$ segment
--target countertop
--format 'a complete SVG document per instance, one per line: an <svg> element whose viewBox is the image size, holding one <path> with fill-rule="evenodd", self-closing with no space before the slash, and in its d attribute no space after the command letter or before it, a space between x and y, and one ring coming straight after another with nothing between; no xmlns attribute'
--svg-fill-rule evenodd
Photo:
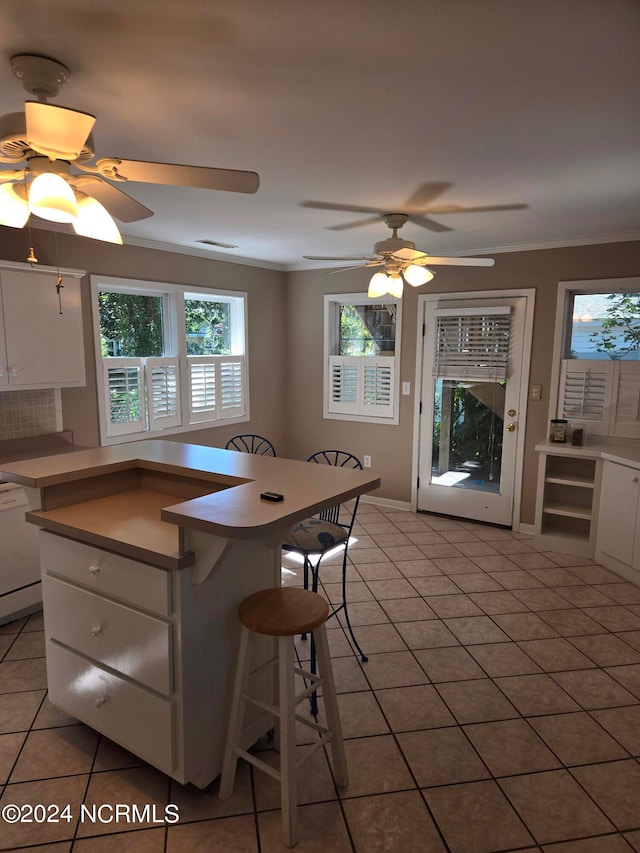
<svg viewBox="0 0 640 853"><path fill-rule="evenodd" d="M304 517L378 487L381 480L369 471L342 468L274 457L259 456L221 449L162 440L143 440L110 447L91 449L10 463L0 463L0 472L6 480L39 489L78 481L133 468L198 479L212 483L212 492L199 497L172 503L159 511L162 522L234 539L241 539L273 536ZM284 495L283 502L273 503L260 499L260 493L273 490ZM38 522L32 512L30 520Z"/></svg>
<svg viewBox="0 0 640 853"><path fill-rule="evenodd" d="M64 454L87 448L73 444L73 433L69 430L11 439L0 439L0 469L4 465L45 456ZM4 479L0 474L0 482Z"/></svg>
<svg viewBox="0 0 640 853"><path fill-rule="evenodd" d="M598 458L619 463L633 468L640 469L640 444L621 442L599 442L592 440L581 446L574 446L569 443L564 443L548 441L536 445L536 451L557 455L572 456L579 458Z"/></svg>

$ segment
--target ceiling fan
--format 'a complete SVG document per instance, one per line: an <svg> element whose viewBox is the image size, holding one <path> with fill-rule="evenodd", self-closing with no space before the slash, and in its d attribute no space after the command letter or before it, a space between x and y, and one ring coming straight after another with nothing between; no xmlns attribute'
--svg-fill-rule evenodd
<svg viewBox="0 0 640 853"><path fill-rule="evenodd" d="M400 208L405 211L409 221L413 224L434 232L447 232L453 229L432 217L448 214L495 212L526 209L527 204L511 204L468 206L456 204L434 204L439 197L454 185L450 182L425 182L420 184ZM387 210L368 206L316 201L304 201L300 205L307 208L345 212L369 214L363 218L328 226L328 230L342 231L377 223Z"/></svg>
<svg viewBox="0 0 640 853"><path fill-rule="evenodd" d="M387 293L398 297L402 296L404 282L416 287L426 283L434 277L434 273L429 269L430 266L445 265L478 266L492 267L496 261L490 258L456 257L435 257L417 249L413 242L398 237L397 233L410 217L405 213L386 213L381 217L392 232L392 237L375 243L372 256L347 257L304 256L307 260L352 262L361 267L383 267L382 271L375 273L369 283L368 296L374 299Z"/></svg>
<svg viewBox="0 0 640 853"><path fill-rule="evenodd" d="M92 131L96 118L90 114L48 102L70 78L70 71L54 59L33 55L16 55L10 60L13 71L28 92L38 99L25 101L25 111L0 116L0 165L9 164L13 169L0 170L0 224L23 228L31 212L51 221L72 223L76 233L111 242L123 242L111 215L123 222L133 222L153 216L153 211L131 197L116 185L138 182L255 194L259 186L259 177L255 172L130 160L108 157L96 159Z"/></svg>

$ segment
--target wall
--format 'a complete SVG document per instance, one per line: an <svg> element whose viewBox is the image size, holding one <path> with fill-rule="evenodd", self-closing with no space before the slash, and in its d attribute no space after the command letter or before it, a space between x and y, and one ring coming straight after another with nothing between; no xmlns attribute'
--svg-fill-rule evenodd
<svg viewBox="0 0 640 853"><path fill-rule="evenodd" d="M331 446L351 451L360 457L371 454L374 469L381 477L383 484L377 495L405 502L410 501L414 410L414 394L400 397L400 425L378 425L323 419L322 412L324 294L365 291L372 271L359 269L332 276L321 270L292 272L287 275L287 307L288 345L287 368L288 408L286 441L289 454L295 458L304 458L314 451ZM558 281L631 276L640 274L640 242L623 242L587 246L495 254L496 264L492 269L440 267L434 280L421 288L404 288L402 334L401 381L410 381L414 393L418 295L428 289L435 293L530 288L536 291L530 382L543 385L541 402L529 402L525 441L521 521L528 525L534 522L537 463L534 445L546 437L548 419L549 389Z"/></svg>
<svg viewBox="0 0 640 853"><path fill-rule="evenodd" d="M271 270L131 246L113 246L67 235L58 235L58 250L53 232L33 230L33 241L40 263L55 266L57 255L61 265L107 275L247 291L249 295L249 314L251 421L237 426L212 428L174 437L179 440L223 446L231 435L241 431L262 433L272 439L280 455L304 459L314 451L332 446L371 456L383 483L377 495L407 503L411 498L414 396L400 396L400 422L397 427L322 419L324 294L366 291L370 270L351 270L336 276L321 270L284 273ZM534 445L546 436L549 386L558 281L640 275L640 242L619 243L495 254L496 264L492 269L440 268L434 281L420 289L406 288L403 307L401 381L409 381L414 392L418 293L441 292L536 288L536 304L530 382L542 385L542 401L529 403L521 516L522 523L533 524L537 466ZM62 391L64 428L73 429L75 442L91 445L99 443L93 345L88 280L82 284L88 387ZM28 232L0 227L0 258L23 262L28 254Z"/></svg>
<svg viewBox="0 0 640 853"><path fill-rule="evenodd" d="M40 265L56 266L58 257L60 266L117 277L186 284L195 287L218 287L225 290L247 291L248 295L248 318L251 412L251 421L240 424L200 430L175 436L175 440L223 446L230 437L238 432L257 432L270 436L278 449L284 445L286 327L285 322L285 275L278 271L132 246L115 246L88 239L62 234L56 239L54 232L33 229L33 243ZM99 440L94 348L89 283L87 277L82 283L83 319L88 384L83 388L62 389L63 428L73 430L75 443L97 447ZM0 259L25 262L29 249L28 231L0 227Z"/></svg>

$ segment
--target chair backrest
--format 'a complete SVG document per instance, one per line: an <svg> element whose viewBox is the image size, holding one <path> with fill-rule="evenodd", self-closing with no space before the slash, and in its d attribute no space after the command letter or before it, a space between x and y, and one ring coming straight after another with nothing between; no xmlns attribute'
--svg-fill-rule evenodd
<svg viewBox="0 0 640 853"><path fill-rule="evenodd" d="M255 434L241 434L233 437L226 444L225 449L231 449L251 454L276 456L276 452L274 447L270 441L262 436Z"/></svg>
<svg viewBox="0 0 640 853"><path fill-rule="evenodd" d="M319 513L320 518L340 525L346 529L350 534L354 523L359 501L359 496L345 504L340 504L327 508ZM363 465L357 457L349 452L337 450L324 450L312 454L306 461L315 463L331 465L335 467L343 467L355 469L362 469Z"/></svg>

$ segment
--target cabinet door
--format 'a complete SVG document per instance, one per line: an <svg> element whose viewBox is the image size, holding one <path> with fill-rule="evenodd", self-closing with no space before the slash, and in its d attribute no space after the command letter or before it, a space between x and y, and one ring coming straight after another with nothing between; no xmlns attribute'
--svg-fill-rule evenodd
<svg viewBox="0 0 640 853"><path fill-rule="evenodd" d="M603 471L598 528L598 551L604 551L629 567L632 563L637 513L640 490L638 482L639 472L631 468L616 463L605 461Z"/></svg>
<svg viewBox="0 0 640 853"><path fill-rule="evenodd" d="M0 293L0 390L4 390L9 384L8 369L6 353L4 319L1 295L1 290Z"/></svg>
<svg viewBox="0 0 640 853"><path fill-rule="evenodd" d="M56 288L56 274L9 270L1 270L1 276L8 382L10 387L43 387L81 385L85 384L84 349L79 279L64 277L61 293L62 314Z"/></svg>

